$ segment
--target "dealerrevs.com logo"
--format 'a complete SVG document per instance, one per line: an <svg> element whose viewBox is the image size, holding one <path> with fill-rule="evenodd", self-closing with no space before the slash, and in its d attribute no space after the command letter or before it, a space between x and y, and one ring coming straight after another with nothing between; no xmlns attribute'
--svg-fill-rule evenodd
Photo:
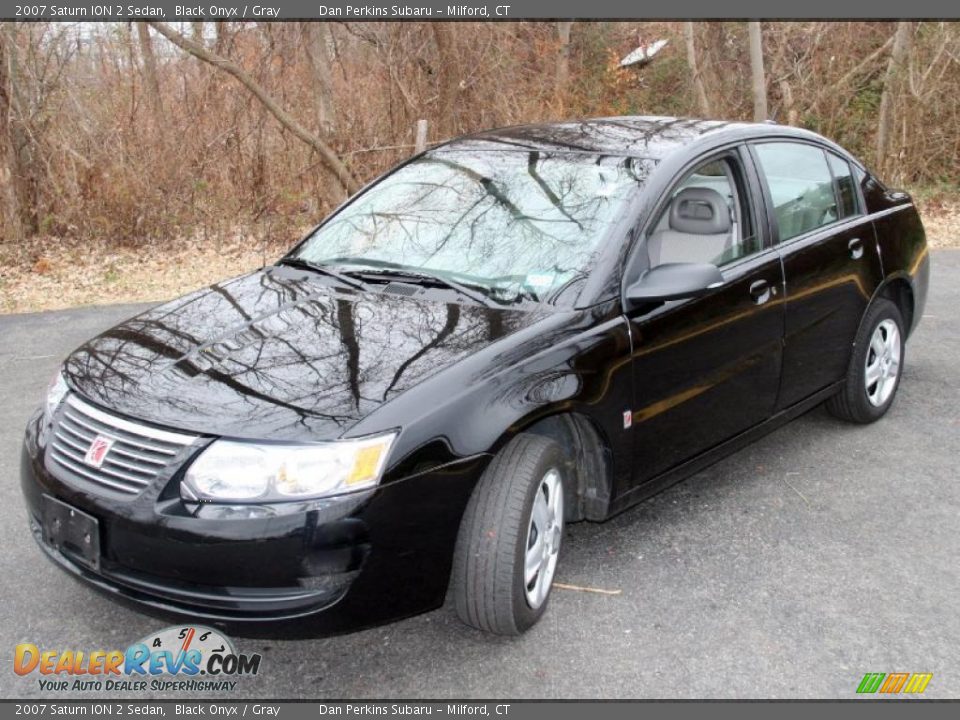
<svg viewBox="0 0 960 720"><path fill-rule="evenodd" d="M260 669L261 654L237 654L231 639L211 627L195 626L171 626L131 644L126 650L108 650L42 649L31 642L16 645L14 656L14 672L21 676L36 676L40 690L54 692L99 691L115 692L164 691L233 691L240 677L256 675Z"/></svg>

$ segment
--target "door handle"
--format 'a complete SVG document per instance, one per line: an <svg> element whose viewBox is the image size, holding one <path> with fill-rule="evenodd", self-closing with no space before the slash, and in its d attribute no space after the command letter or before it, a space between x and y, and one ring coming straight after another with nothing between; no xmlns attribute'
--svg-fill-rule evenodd
<svg viewBox="0 0 960 720"><path fill-rule="evenodd" d="M749 288L749 293L754 302L758 305L766 303L771 298L771 288L766 280L761 279L752 283Z"/></svg>
<svg viewBox="0 0 960 720"><path fill-rule="evenodd" d="M849 241L848 246L852 259L857 260L863 256L864 249L861 240L858 238L854 238Z"/></svg>

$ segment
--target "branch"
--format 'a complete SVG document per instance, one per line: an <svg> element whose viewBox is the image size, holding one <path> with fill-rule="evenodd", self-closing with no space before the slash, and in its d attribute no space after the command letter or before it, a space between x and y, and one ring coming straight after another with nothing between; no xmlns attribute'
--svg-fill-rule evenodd
<svg viewBox="0 0 960 720"><path fill-rule="evenodd" d="M884 44L868 55L859 63L846 73L834 84L832 89L839 89L876 59L890 48L893 44L895 35L891 35Z"/></svg>
<svg viewBox="0 0 960 720"><path fill-rule="evenodd" d="M885 43L864 58L856 65L845 73L838 81L818 92L813 101L809 106L811 110L818 108L821 100L828 94L839 90L851 80L876 60L892 46L895 35L891 35Z"/></svg>
<svg viewBox="0 0 960 720"><path fill-rule="evenodd" d="M926 70L921 74L919 84L916 83L914 76L914 57L912 53L909 59L909 68L907 76L909 89L912 95L917 99L922 99L923 91L926 85L927 80L931 72L937 64L942 56L946 53L949 37L944 37L943 41Z"/></svg>
<svg viewBox="0 0 960 720"><path fill-rule="evenodd" d="M337 154L329 145L309 131L275 102L257 82L236 63L211 51L194 41L169 28L165 23L150 20L148 24L178 47L205 62L231 75L247 88L284 127L317 152L324 164L335 176L345 190L351 195L359 189L359 184Z"/></svg>

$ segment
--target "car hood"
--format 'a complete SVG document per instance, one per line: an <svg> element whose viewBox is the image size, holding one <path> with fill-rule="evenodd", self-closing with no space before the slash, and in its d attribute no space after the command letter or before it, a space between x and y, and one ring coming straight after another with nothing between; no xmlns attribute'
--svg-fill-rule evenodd
<svg viewBox="0 0 960 720"><path fill-rule="evenodd" d="M215 285L148 311L110 329L74 352L63 366L68 385L93 403L124 415L174 428L221 436L278 440L323 440L338 437L389 400L469 354L474 353L540 318L546 310L499 309L440 301L456 296L444 290L425 290L406 285L409 298L371 286L369 291L337 290L326 277L287 267L271 267Z"/></svg>

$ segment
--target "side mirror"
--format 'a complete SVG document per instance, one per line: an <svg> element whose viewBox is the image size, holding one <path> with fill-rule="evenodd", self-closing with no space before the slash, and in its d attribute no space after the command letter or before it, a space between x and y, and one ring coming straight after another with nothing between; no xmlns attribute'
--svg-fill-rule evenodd
<svg viewBox="0 0 960 720"><path fill-rule="evenodd" d="M723 276L715 265L708 263L667 263L655 267L647 271L635 282L626 289L626 299L633 304L690 298L700 296L715 288L720 287L724 282Z"/></svg>

